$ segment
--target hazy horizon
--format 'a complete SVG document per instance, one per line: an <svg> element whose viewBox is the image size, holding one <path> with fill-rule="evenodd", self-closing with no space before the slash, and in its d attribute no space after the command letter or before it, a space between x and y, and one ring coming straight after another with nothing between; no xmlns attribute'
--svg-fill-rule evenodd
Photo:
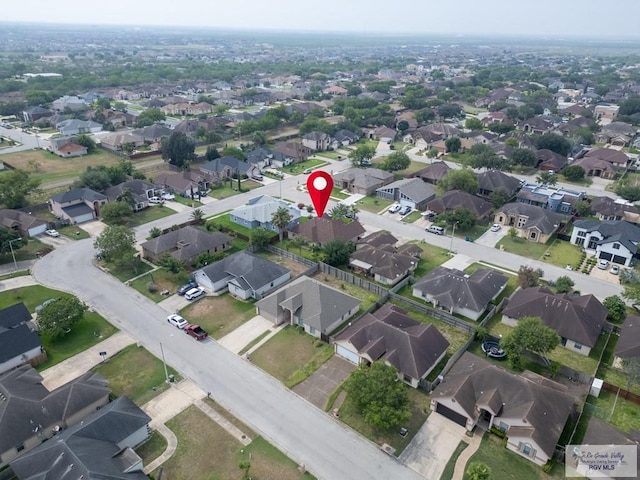
<svg viewBox="0 0 640 480"><path fill-rule="evenodd" d="M454 4L440 0L406 0L393 9L388 2L381 0L325 0L318 9L301 0L247 0L233 5L201 0L187 0L177 3L167 0L146 1L112 0L99 11L86 8L86 3L79 0L59 0L45 3L40 0L23 0L13 4L3 12L2 23L18 23L81 26L101 25L119 27L218 28L245 32L258 31L285 33L317 33L400 36L433 35L468 37L580 38L597 40L602 39L629 39L640 38L636 21L640 14L640 2L636 0L611 0L605 4L598 0L583 0L579 3L538 0L534 5L502 0L459 0ZM616 14L602 15L602 9Z"/></svg>

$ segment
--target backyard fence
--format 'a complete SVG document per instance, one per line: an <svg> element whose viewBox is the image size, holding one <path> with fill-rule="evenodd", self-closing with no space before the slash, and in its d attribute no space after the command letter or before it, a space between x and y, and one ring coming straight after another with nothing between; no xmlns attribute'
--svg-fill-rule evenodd
<svg viewBox="0 0 640 480"><path fill-rule="evenodd" d="M285 257L311 267L317 265L316 263L310 260L300 256L294 254L288 251L271 245L268 245L263 248L268 251L275 254Z"/></svg>
<svg viewBox="0 0 640 480"><path fill-rule="evenodd" d="M321 272L331 275L341 280L352 284L375 294L381 297L388 294L388 289L363 279L343 270L338 269L323 262L319 262L319 267Z"/></svg>
<svg viewBox="0 0 640 480"><path fill-rule="evenodd" d="M640 395L635 394L629 391L608 383L607 382L603 382L602 390L612 393L615 393L619 397L634 403L640 406Z"/></svg>
<svg viewBox="0 0 640 480"><path fill-rule="evenodd" d="M389 293L389 296L394 299L404 303L410 307L418 311L435 318L454 327L469 333L473 332L476 327L442 310L431 307L423 303L418 302L401 295L394 293Z"/></svg>

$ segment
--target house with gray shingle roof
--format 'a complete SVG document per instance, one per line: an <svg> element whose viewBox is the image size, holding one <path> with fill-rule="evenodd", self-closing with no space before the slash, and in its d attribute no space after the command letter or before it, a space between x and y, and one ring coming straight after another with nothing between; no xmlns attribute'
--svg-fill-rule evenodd
<svg viewBox="0 0 640 480"><path fill-rule="evenodd" d="M63 135L73 135L94 133L102 131L103 127L102 124L92 121L87 121L76 119L67 119L56 124L56 129Z"/></svg>
<svg viewBox="0 0 640 480"><path fill-rule="evenodd" d="M323 132L313 131L306 134L302 137L302 144L307 147L314 151L325 151L329 147L331 139L329 135Z"/></svg>
<svg viewBox="0 0 640 480"><path fill-rule="evenodd" d="M290 270L245 250L228 256L201 269L194 272L194 277L199 286L214 292L221 292L228 288L230 293L244 300L250 298L259 299L268 293L286 282L290 279Z"/></svg>
<svg viewBox="0 0 640 480"><path fill-rule="evenodd" d="M166 126L157 123L152 125L139 129L133 131L132 133L143 138L145 142L153 143L154 142L158 142L164 137L169 137L173 131Z"/></svg>
<svg viewBox="0 0 640 480"><path fill-rule="evenodd" d="M358 310L361 304L360 300L314 279L302 276L259 301L256 305L256 313L278 325L285 323L292 325L302 326L306 332L313 336L327 340L329 335L339 326L353 316Z"/></svg>
<svg viewBox="0 0 640 480"><path fill-rule="evenodd" d="M396 305L386 304L374 313L367 313L336 336L334 342L336 354L355 364L369 364L380 360L396 368L399 379L415 388L424 380L445 356L449 343L434 325L422 323L408 316L406 311Z"/></svg>
<svg viewBox="0 0 640 480"><path fill-rule="evenodd" d="M511 326L516 326L519 319L523 317L539 317L545 325L555 330L561 338L561 345L568 349L586 356L595 345L606 322L607 310L597 298L591 294L587 295L577 296L566 294L555 294L545 287L534 287L518 290L513 294L503 312L502 322Z"/></svg>
<svg viewBox="0 0 640 480"><path fill-rule="evenodd" d="M0 310L0 374L8 371L18 366L28 363L35 365L42 363L48 358L42 348L42 342L37 332L32 328L31 323L32 318L24 303L21 302Z"/></svg>
<svg viewBox="0 0 640 480"><path fill-rule="evenodd" d="M321 245L333 240L342 240L356 242L365 233L365 229L356 219L348 223L343 222L342 219L332 219L324 216L321 218L313 217L306 221L289 230L289 237L294 238L300 236L306 239L310 243L315 243Z"/></svg>
<svg viewBox="0 0 640 480"><path fill-rule="evenodd" d="M47 221L38 218L28 213L17 210L9 209L0 209L0 226L19 231L22 235L32 237L42 233L47 229Z"/></svg>
<svg viewBox="0 0 640 480"><path fill-rule="evenodd" d="M365 245L369 245L376 248L381 247L385 245L389 245L393 246L398 242L398 238L397 238L390 233L386 231L381 230L370 234L363 238L357 242L357 248L360 248Z"/></svg>
<svg viewBox="0 0 640 480"><path fill-rule="evenodd" d="M89 372L51 391L42 384L43 378L31 365L24 365L0 375L0 469L17 457L52 437L56 431L63 430L75 425L97 409L108 404L110 391L105 380L101 375Z"/></svg>
<svg viewBox="0 0 640 480"><path fill-rule="evenodd" d="M108 197L109 201L117 201L124 192L128 190L132 193L135 204L133 206L133 211L139 211L145 208L149 207L149 198L153 197L158 189L158 187L152 183L139 179L133 179L121 183L108 188L104 193Z"/></svg>
<svg viewBox="0 0 640 480"><path fill-rule="evenodd" d="M640 358L640 316L634 315L629 315L625 318L614 353L615 357L613 364L616 368L621 368L623 360L628 359Z"/></svg>
<svg viewBox="0 0 640 480"><path fill-rule="evenodd" d="M394 174L375 168L354 168L337 173L333 175L334 184L337 188L348 191L353 194L372 195L379 188L391 183L394 179Z"/></svg>
<svg viewBox="0 0 640 480"><path fill-rule="evenodd" d="M430 411L435 412L464 427L471 433L477 425L486 430L493 427L506 433L507 440L506 447L510 450L538 465L543 465L554 456L555 448L567 421L574 410L572 398L566 393L567 387L529 371L520 374L512 373L466 351L431 395Z"/></svg>
<svg viewBox="0 0 640 480"><path fill-rule="evenodd" d="M587 252L595 254L596 258L606 260L624 266L629 266L634 257L638 255L638 244L640 240L640 227L627 222L623 220L602 222L590 220L578 220L574 222L570 243L584 247Z"/></svg>
<svg viewBox="0 0 640 480"><path fill-rule="evenodd" d="M120 397L84 419L81 423L76 424L56 435L55 439L46 442L12 462L11 467L19 480L52 479L70 479L97 480L101 479L120 480L144 480L148 478L143 471L143 462L133 449L146 440L150 434L149 424L151 418L126 397Z"/></svg>
<svg viewBox="0 0 640 480"><path fill-rule="evenodd" d="M439 161L433 163L425 168L418 171L410 176L420 178L425 182L437 185L437 182L446 176L451 169L444 161Z"/></svg>
<svg viewBox="0 0 640 480"><path fill-rule="evenodd" d="M416 210L424 210L428 202L434 199L436 194L435 190L432 186L418 178L405 178L389 184L376 190L376 196L395 201L402 205L406 205Z"/></svg>
<svg viewBox="0 0 640 480"><path fill-rule="evenodd" d="M494 223L515 228L519 236L533 242L540 243L545 243L558 229L565 220L564 216L553 211L537 206L521 203L508 203L499 208L495 214L494 219Z"/></svg>
<svg viewBox="0 0 640 480"><path fill-rule="evenodd" d="M502 191L511 197L514 195L521 185L521 181L517 178L506 174L498 170L490 170L477 174L479 186L479 195L488 196L495 192Z"/></svg>
<svg viewBox="0 0 640 480"><path fill-rule="evenodd" d="M466 275L461 271L440 266L433 270L416 282L413 286L413 296L433 304L434 307L443 309L452 314L458 314L473 320L478 320L486 310L491 301L498 297L506 286L508 279L503 274L491 269L478 269L470 275Z"/></svg>
<svg viewBox="0 0 640 480"><path fill-rule="evenodd" d="M468 210L475 214L478 220L484 219L492 210L492 205L484 199L466 192L459 190L451 190L438 197L428 202L427 208L437 213L453 211L460 208Z"/></svg>
<svg viewBox="0 0 640 480"><path fill-rule="evenodd" d="M374 280L385 285L394 285L414 271L418 263L418 259L412 256L397 252L395 248L391 245L386 245L379 247L364 244L350 255L349 266L354 270L374 278Z"/></svg>
<svg viewBox="0 0 640 480"><path fill-rule="evenodd" d="M50 196L50 203L52 212L57 218L68 221L73 224L86 222L100 217L100 210L101 206L108 202L108 198L104 195L87 188L78 188Z"/></svg>
<svg viewBox="0 0 640 480"><path fill-rule="evenodd" d="M261 227L275 232L279 232L279 228L272 224L272 216L279 208L283 208L287 210L291 216L291 220L284 229L288 230L300 224L300 211L297 207L288 202L266 195L262 195L251 199L246 204L236 208L230 212L230 221L250 229Z"/></svg>
<svg viewBox="0 0 640 480"><path fill-rule="evenodd" d="M162 256L168 254L184 264L191 265L195 263L199 255L206 253L213 255L223 252L231 247L232 237L220 232L208 232L193 226L187 226L177 230L168 232L157 237L142 243L141 246L144 258L157 263Z"/></svg>

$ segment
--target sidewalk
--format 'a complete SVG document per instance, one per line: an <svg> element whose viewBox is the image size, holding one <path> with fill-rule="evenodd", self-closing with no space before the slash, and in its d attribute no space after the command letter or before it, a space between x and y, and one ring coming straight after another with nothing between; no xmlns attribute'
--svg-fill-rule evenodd
<svg viewBox="0 0 640 480"><path fill-rule="evenodd" d="M30 270L33 265L37 260L26 260L17 262L17 271ZM0 275L10 274L16 271L15 264L12 262L0 266Z"/></svg>
<svg viewBox="0 0 640 480"><path fill-rule="evenodd" d="M272 333L272 332L276 327L270 321L259 315L254 317L223 337L218 340L219 344L236 354L243 350L248 344L261 335L266 332Z"/></svg>
<svg viewBox="0 0 640 480"><path fill-rule="evenodd" d="M7 279L0 281L0 291L9 290L27 286L37 285L37 283L31 275L26 275L28 276L24 276Z"/></svg>
<svg viewBox="0 0 640 480"><path fill-rule="evenodd" d="M465 437L464 439L469 445L466 449L461 452L456 462L453 475L451 480L463 480L464 475L467 463L470 458L478 449L480 445L484 432L480 430L475 433L473 437Z"/></svg>
<svg viewBox="0 0 640 480"><path fill-rule="evenodd" d="M76 355L69 358L41 372L43 379L43 385L50 391L82 375L103 361L103 357L98 354L101 352L107 352L107 358L109 358L121 350L130 345L135 343L134 339L126 333L120 331L105 340Z"/></svg>

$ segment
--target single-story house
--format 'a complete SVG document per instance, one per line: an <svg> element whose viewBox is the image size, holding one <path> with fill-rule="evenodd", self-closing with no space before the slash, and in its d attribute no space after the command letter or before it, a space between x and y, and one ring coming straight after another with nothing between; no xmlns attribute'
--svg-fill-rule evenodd
<svg viewBox="0 0 640 480"><path fill-rule="evenodd" d="M555 330L561 338L561 345L568 349L586 356L595 345L606 322L607 310L597 298L591 294L587 295L577 296L567 294L559 295L554 294L545 287L533 287L516 291L512 296L503 311L502 323L515 327L519 318L526 317L539 317L545 325Z"/></svg>
<svg viewBox="0 0 640 480"><path fill-rule="evenodd" d="M588 157L586 156L575 161L570 165L579 167L583 169L586 177L598 177L606 179L615 179L617 172L617 168L611 163L596 157Z"/></svg>
<svg viewBox="0 0 640 480"><path fill-rule="evenodd" d="M290 270L244 250L228 256L201 269L194 272L194 277L199 286L214 292L218 292L227 288L231 294L244 300L249 298L260 299L269 292L290 280Z"/></svg>
<svg viewBox="0 0 640 480"><path fill-rule="evenodd" d="M519 236L535 243L545 243L557 231L561 224L566 219L563 215L541 207L522 203L508 203L499 208L495 214L494 219L494 223L515 228Z"/></svg>
<svg viewBox="0 0 640 480"><path fill-rule="evenodd" d="M43 377L30 365L23 365L17 368L0 375L0 468L53 436L58 432L78 423L97 409L108 404L110 391L105 378L90 371L50 392L42 383Z"/></svg>
<svg viewBox="0 0 640 480"><path fill-rule="evenodd" d="M535 152L537 163L537 168L542 171L560 173L564 167L568 164L568 159L564 156L547 149L542 149Z"/></svg>
<svg viewBox="0 0 640 480"><path fill-rule="evenodd" d="M358 310L361 304L360 300L314 279L302 276L256 303L256 313L277 325L284 323L302 326L306 332L313 336L327 340L329 335L339 326L353 316Z"/></svg>
<svg viewBox="0 0 640 480"><path fill-rule="evenodd" d="M398 242L398 238L397 238L387 231L381 230L370 234L364 237L358 241L356 247L361 249L364 245L368 245L373 247L378 248L389 245L390 246L394 246Z"/></svg>
<svg viewBox="0 0 640 480"><path fill-rule="evenodd" d="M398 378L416 389L445 356L449 343L434 325L423 323L408 316L406 311L397 306L388 303L373 313L367 313L336 336L334 343L336 354L355 364L370 364L376 361L382 361L398 370Z"/></svg>
<svg viewBox="0 0 640 480"><path fill-rule="evenodd" d="M445 177L451 168L443 161L439 161L433 163L427 167L412 174L411 176L414 177L421 178L425 182L437 185L438 181Z"/></svg>
<svg viewBox="0 0 640 480"><path fill-rule="evenodd" d="M79 479L144 480L148 478L143 471L143 461L133 449L148 439L151 430L149 426L151 418L130 400L126 397L119 397L74 425L57 433L55 439L42 444L12 462L11 468L19 480L32 480L37 478L58 479Z"/></svg>
<svg viewBox="0 0 640 480"><path fill-rule="evenodd" d="M376 196L397 202L404 206L409 206L413 209L418 210L424 210L428 202L434 199L436 194L435 190L432 186L418 178L405 178L389 184L376 190Z"/></svg>
<svg viewBox="0 0 640 480"><path fill-rule="evenodd" d="M223 252L231 247L231 243L233 238L226 234L219 232L208 232L192 226L187 226L177 230L168 232L141 244L143 257L153 262L157 263L163 255L168 254L187 265L191 265L195 263L199 255L206 253L213 255Z"/></svg>
<svg viewBox="0 0 640 480"><path fill-rule="evenodd" d="M236 208L230 212L230 221L250 229L258 228L259 227L278 232L279 230L272 222L272 215L280 208L285 208L292 218L284 230L290 229L300 224L300 210L295 206L283 200L274 198L267 195L262 195L251 199L246 204Z"/></svg>
<svg viewBox="0 0 640 480"><path fill-rule="evenodd" d="M152 143L160 142L163 137L169 137L173 131L165 125L157 124L158 123L142 128L133 131L132 134L137 136L142 137L145 142Z"/></svg>
<svg viewBox="0 0 640 480"><path fill-rule="evenodd" d="M329 135L323 132L313 131L306 134L302 137L302 144L307 147L314 151L323 151L327 150L330 144L331 138Z"/></svg>
<svg viewBox="0 0 640 480"><path fill-rule="evenodd" d="M341 190L346 190L353 194L361 194L366 196L373 195L377 189L389 184L394 181L394 175L390 172L375 168L353 168L337 173L333 175L334 185Z"/></svg>
<svg viewBox="0 0 640 480"><path fill-rule="evenodd" d="M294 160L282 153L264 148L257 148L246 154L247 162L255 165L260 169L271 166L280 168L291 164Z"/></svg>
<svg viewBox="0 0 640 480"><path fill-rule="evenodd" d="M553 123L548 120L541 117L533 117L524 121L521 126L524 133L535 134L541 135L550 132L554 127Z"/></svg>
<svg viewBox="0 0 640 480"><path fill-rule="evenodd" d="M638 253L638 242L640 242L640 227L627 222L623 220L602 222L590 220L578 220L574 222L570 243L584 247L587 252L594 253L598 259L602 259L625 266L630 266L632 260Z"/></svg>
<svg viewBox="0 0 640 480"><path fill-rule="evenodd" d="M603 221L625 220L631 223L640 224L640 209L634 205L634 204L623 199L615 199L605 196L601 196L599 197L594 197L591 202L591 210L598 220Z"/></svg>
<svg viewBox="0 0 640 480"><path fill-rule="evenodd" d="M102 147L114 151L122 151L125 145L130 145L135 148L144 145L145 141L143 137L132 133L115 133L101 139L100 143Z"/></svg>
<svg viewBox="0 0 640 480"><path fill-rule="evenodd" d="M237 175L250 177L259 174L260 170L256 165L243 161L231 156L224 156L205 163L198 166L199 170L205 173L208 173L223 179L233 177L234 179Z"/></svg>
<svg viewBox="0 0 640 480"><path fill-rule="evenodd" d="M46 361L47 356L42 347L42 343L40 337L30 326L31 316L24 304L21 302L0 310L0 374L8 371L18 366L28 363L35 366Z"/></svg>
<svg viewBox="0 0 640 480"><path fill-rule="evenodd" d="M478 220L486 218L493 208L491 203L479 197L460 190L452 190L446 192L440 197L435 198L427 204L428 209L438 213L442 213L462 208L473 212Z"/></svg>
<svg viewBox="0 0 640 480"><path fill-rule="evenodd" d="M22 112L22 115L24 122L31 123L35 122L43 118L46 118L51 116L55 113L48 109L44 108L40 106L33 106L35 107L30 107L26 109Z"/></svg>
<svg viewBox="0 0 640 480"><path fill-rule="evenodd" d="M73 95L69 96L65 95L57 99L52 102L52 109L57 112L63 112L71 110L75 112L87 110L89 107L85 100L77 96Z"/></svg>
<svg viewBox="0 0 640 480"><path fill-rule="evenodd" d="M478 269L470 275L466 275L461 271L440 266L430 272L416 282L413 286L413 296L422 299L436 307L446 310L451 314L458 314L473 320L478 320L487 309L491 301L498 297L506 286L508 280L506 276L494 269Z"/></svg>
<svg viewBox="0 0 640 480"><path fill-rule="evenodd" d="M493 193L500 191L505 192L510 198L514 196L521 186L521 181L517 178L498 170L490 170L477 174L479 185L479 195L485 196L489 196Z"/></svg>
<svg viewBox="0 0 640 480"><path fill-rule="evenodd" d="M154 178L154 182L157 186L170 191L177 195L181 194L188 198L198 198L199 192L207 192L213 186L219 184L219 176L210 172L205 172L197 170L186 170L181 172L171 173L164 173L160 174Z"/></svg>
<svg viewBox="0 0 640 480"><path fill-rule="evenodd" d="M519 374L508 371L466 351L433 392L430 407L432 411L440 414L471 431L477 426L487 429L494 427L504 432L507 437L506 448L539 465L543 465L554 456L555 449L566 423L573 411L573 400L567 395L565 386L529 371Z"/></svg>
<svg viewBox="0 0 640 480"><path fill-rule="evenodd" d="M367 138L377 140L381 142L392 142L395 138L396 134L395 130L389 127L383 126L367 129L366 128L365 133Z"/></svg>
<svg viewBox="0 0 640 480"><path fill-rule="evenodd" d="M525 183L516 196L516 202L538 206L543 208L561 213L570 214L573 210L573 206L577 201L584 200L585 196L585 192L580 192L561 188L552 188L546 185Z"/></svg>
<svg viewBox="0 0 640 480"><path fill-rule="evenodd" d="M619 451L617 446L627 446L636 447L631 449L632 453L635 449L636 468L638 468L638 459L640 459L640 432L632 428L627 432L618 429L593 415L590 419L581 444L585 446L585 451L590 445L595 447L594 450L603 451L602 446L610 446ZM579 470L582 476L591 478L603 478L612 479L606 473L599 471L597 477L593 476L589 477L589 472ZM611 480L638 480L640 477L636 472L636 476L616 476ZM631 463L627 461L627 468L632 467ZM631 458L632 455L628 455L627 459ZM569 456L567 456L567 463L569 460ZM629 473L633 473L632 469Z"/></svg>
<svg viewBox="0 0 640 480"><path fill-rule="evenodd" d="M88 152L88 148L77 143L77 136L65 136L61 137L49 139L50 147L47 148L53 153L61 157L74 157L86 155Z"/></svg>
<svg viewBox="0 0 640 480"><path fill-rule="evenodd" d="M93 220L100 217L100 210L101 206L108 202L108 198L104 195L87 188L77 188L64 192L50 196L50 203L52 212L57 218L68 221L73 224L81 223Z"/></svg>
<svg viewBox="0 0 640 480"><path fill-rule="evenodd" d="M38 218L30 214L18 210L8 209L0 209L0 226L18 231L24 236L33 237L43 233L47 228L47 221Z"/></svg>
<svg viewBox="0 0 640 480"><path fill-rule="evenodd" d="M154 184L140 179L133 179L108 188L104 193L108 197L109 201L117 201L125 191L129 190L132 193L135 204L132 209L135 211L139 211L149 206L149 198L153 197L158 189Z"/></svg>
<svg viewBox="0 0 640 480"><path fill-rule="evenodd" d="M321 245L333 240L347 240L355 242L362 237L365 232L364 227L356 219L348 223L344 223L341 219L332 219L324 216L320 218L316 217L310 218L308 221L300 224L288 231L290 239L300 235L309 243L315 243Z"/></svg>
<svg viewBox="0 0 640 480"><path fill-rule="evenodd" d="M412 256L406 254L398 253L392 245L385 245L381 247L375 247L368 244L364 244L351 254L349 264L350 268L354 270L365 274L374 278L374 280L385 285L394 285L414 271L418 263L418 259Z"/></svg>
<svg viewBox="0 0 640 480"><path fill-rule="evenodd" d="M621 368L623 360L628 359L640 358L640 316L634 315L629 315L625 318L614 353L614 360L613 365L618 368Z"/></svg>
<svg viewBox="0 0 640 480"><path fill-rule="evenodd" d="M56 124L56 129L63 135L73 135L94 133L102 131L103 127L100 123L75 119L67 119Z"/></svg>

